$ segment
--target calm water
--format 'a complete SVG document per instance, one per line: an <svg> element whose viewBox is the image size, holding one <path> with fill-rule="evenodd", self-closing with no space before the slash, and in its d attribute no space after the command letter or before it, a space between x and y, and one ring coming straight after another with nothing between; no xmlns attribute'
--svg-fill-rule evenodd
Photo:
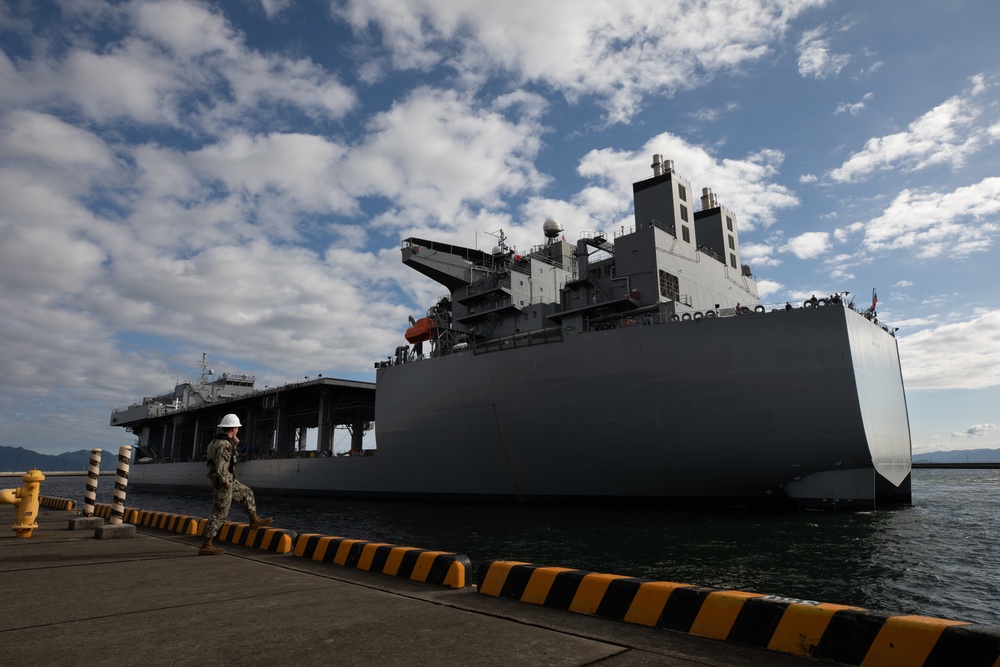
<svg viewBox="0 0 1000 667"><path fill-rule="evenodd" d="M499 506L457 503L417 503L257 497L261 515L275 517L275 527L464 553L473 561L507 559L715 587L737 589L902 613L920 614L1000 626L1000 470L914 470L913 475L913 507L852 514L797 511L628 509ZM201 493L183 495L129 489L126 506L207 517L212 502L208 487ZM85 477L49 478L42 485L42 494L82 500ZM98 502L110 502L113 477L101 477ZM244 520L237 506L230 517Z"/></svg>

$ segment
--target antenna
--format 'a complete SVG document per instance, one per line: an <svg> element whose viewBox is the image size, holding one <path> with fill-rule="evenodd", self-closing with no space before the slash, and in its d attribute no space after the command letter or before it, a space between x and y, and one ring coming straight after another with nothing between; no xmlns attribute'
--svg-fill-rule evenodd
<svg viewBox="0 0 1000 667"><path fill-rule="evenodd" d="M200 377L200 381L204 382L207 376L213 375L214 373L213 369L208 368L207 357L207 353L203 353L200 365L201 372Z"/></svg>
<svg viewBox="0 0 1000 667"><path fill-rule="evenodd" d="M166 362L161 359L161 364L163 365L164 371L168 381L168 386L172 381L169 372L165 363Z"/></svg>

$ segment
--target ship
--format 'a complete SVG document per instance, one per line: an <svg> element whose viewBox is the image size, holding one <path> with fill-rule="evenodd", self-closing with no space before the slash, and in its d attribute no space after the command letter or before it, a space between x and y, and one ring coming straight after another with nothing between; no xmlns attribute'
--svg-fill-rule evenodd
<svg viewBox="0 0 1000 667"><path fill-rule="evenodd" d="M894 329L879 321L874 305L856 308L847 291L794 304L761 304L754 275L741 256L737 218L708 187L698 197L671 161L655 155L651 175L633 184L634 222L611 232L585 232L572 244L558 221L549 218L542 226L543 243L521 252L499 231L486 251L412 236L401 243L402 263L440 284L447 292L410 324L394 353L375 363L375 385L314 377L294 386L263 390L227 385L230 396L195 406L175 403L169 415L152 416L150 407L167 405L169 396L114 413L111 420L137 434L150 464L134 466L129 483L166 488L205 485L204 451L213 421L228 411L242 416L253 445L237 467L240 479L257 490L352 497L620 504L771 505L857 510L911 502L911 445L905 393ZM315 450L303 451L301 431L282 421L278 404L307 406L298 411L320 433ZM330 439L339 424L351 433L350 450L335 452ZM375 446L366 446L365 432L373 427Z"/></svg>

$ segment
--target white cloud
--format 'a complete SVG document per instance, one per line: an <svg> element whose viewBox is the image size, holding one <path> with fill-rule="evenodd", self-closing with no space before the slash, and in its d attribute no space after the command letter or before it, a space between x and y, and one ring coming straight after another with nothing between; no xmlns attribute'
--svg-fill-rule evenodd
<svg viewBox="0 0 1000 667"><path fill-rule="evenodd" d="M513 122L499 112L478 105L456 92L421 88L370 120L365 140L345 159L343 180L359 195L374 195L391 199L395 206L378 220L380 225L395 227L430 226L451 231L467 223L478 207L505 208L504 195L537 191L547 183L547 178L535 169L533 162L541 146L539 125L534 121L535 109L529 106L523 118ZM510 98L503 98L501 104L511 110Z"/></svg>
<svg viewBox="0 0 1000 667"><path fill-rule="evenodd" d="M877 170L900 169L912 171L940 164L961 165L969 155L983 148L985 130L973 124L982 112L969 99L955 96L931 110L910 124L906 131L869 139L862 150L853 154L839 167L830 172L829 176L833 181L842 182L861 180Z"/></svg>
<svg viewBox="0 0 1000 667"><path fill-rule="evenodd" d="M973 95L979 95L986 91L989 85L984 75L980 73L969 78L973 86L970 92Z"/></svg>
<svg viewBox="0 0 1000 667"><path fill-rule="evenodd" d="M933 329L926 329L910 335L902 335L898 337L903 374L907 390L924 389L979 389L1000 384L1000 310L991 310L965 322L945 324Z"/></svg>
<svg viewBox="0 0 1000 667"><path fill-rule="evenodd" d="M293 0L260 0L263 9L268 17L273 19L287 9L292 6Z"/></svg>
<svg viewBox="0 0 1000 667"><path fill-rule="evenodd" d="M861 68L858 72L856 79L865 78L870 76L881 69L884 65L884 62L880 61L875 61L867 67Z"/></svg>
<svg viewBox="0 0 1000 667"><path fill-rule="evenodd" d="M196 3L175 0L161 3L137 2L119 6L95 4L88 7L122 33L101 49L80 41L60 57L41 57L28 64L15 65L5 57L0 58L0 82L9 100L23 103L73 105L98 124L122 122L158 125L190 131L222 131L236 118L253 118L272 126L281 119L277 111L289 106L304 114L338 120L357 103L354 93L312 61L262 53L247 47L243 34L236 32L220 13ZM219 90L229 90L229 95L219 95Z"/></svg>
<svg viewBox="0 0 1000 667"><path fill-rule="evenodd" d="M759 280L757 284L758 290L758 298L762 301L784 290L784 286L779 282L764 279L766 280Z"/></svg>
<svg viewBox="0 0 1000 667"><path fill-rule="evenodd" d="M1000 430L1000 426L990 423L979 423L974 425L962 432L952 432L950 436L960 438L966 438L982 436L991 431Z"/></svg>
<svg viewBox="0 0 1000 667"><path fill-rule="evenodd" d="M244 192L254 197L285 198L299 211L316 211L350 213L355 210L355 199L347 193L339 167L348 152L345 147L320 136L305 134L273 134L265 136L249 136L245 134L234 134L223 141L187 154L187 161L194 173L205 180L221 182L231 192Z"/></svg>
<svg viewBox="0 0 1000 667"><path fill-rule="evenodd" d="M825 232L808 232L792 238L781 249L782 252L790 252L800 259L811 259L820 256L826 252L832 247L829 233Z"/></svg>
<svg viewBox="0 0 1000 667"><path fill-rule="evenodd" d="M821 27L805 32L798 42L798 71L801 76L822 79L838 76L841 70L850 62L851 58L848 54L839 54L831 53L829 49L829 41L823 38L827 28Z"/></svg>
<svg viewBox="0 0 1000 667"><path fill-rule="evenodd" d="M773 257L774 248L770 244L752 243L743 242L740 246L741 256L744 262L750 264L753 268L777 266L781 264L781 260L777 258Z"/></svg>
<svg viewBox="0 0 1000 667"><path fill-rule="evenodd" d="M912 249L918 257L932 257L944 254L962 256L987 250L993 245L992 236L1000 230L1000 177L992 177L949 193L903 190L880 216L865 224L865 247L874 252L889 250Z"/></svg>
<svg viewBox="0 0 1000 667"><path fill-rule="evenodd" d="M655 0L646 0L625 4L611 0L593 0L583 12L575 0L552 0L541 4L532 0L511 0L501 3L478 0L456 3L445 0L348 0L335 9L356 31L363 32L376 25L396 69L425 69L445 61L464 77L474 79L498 69L518 77L521 85L538 82L562 92L570 101L594 94L607 109L609 122L624 122L641 107L645 95L666 94L694 87L720 73L760 59L770 51L769 43L786 32L791 21L807 9L824 4L823 0L726 1L689 0L680 6Z"/></svg>
<svg viewBox="0 0 1000 667"><path fill-rule="evenodd" d="M18 161L37 161L64 167L100 170L114 168L115 156L102 139L84 129L69 124L54 116L27 110L15 110L0 119L0 158Z"/></svg>
<svg viewBox="0 0 1000 667"><path fill-rule="evenodd" d="M847 113L853 116L857 116L865 107L865 103L873 98L873 93L870 92L865 94L859 102L853 103L839 103L835 111L836 114Z"/></svg>
<svg viewBox="0 0 1000 667"><path fill-rule="evenodd" d="M708 107L703 108L691 113L690 116L696 120L703 122L713 122L722 118L725 113L733 111L739 108L738 102L730 102L721 107L716 107L712 108Z"/></svg>

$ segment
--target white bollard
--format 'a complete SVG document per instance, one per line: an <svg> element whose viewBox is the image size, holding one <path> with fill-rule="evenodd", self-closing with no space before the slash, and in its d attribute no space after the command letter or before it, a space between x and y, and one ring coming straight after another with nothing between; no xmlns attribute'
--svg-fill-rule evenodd
<svg viewBox="0 0 1000 667"><path fill-rule="evenodd" d="M131 458L131 446L123 446L119 448L117 468L110 521L110 525L119 525L123 523L123 513L127 487L129 467Z"/></svg>
<svg viewBox="0 0 1000 667"><path fill-rule="evenodd" d="M92 449L87 475L88 479L84 496L84 505L82 511L82 515L86 517L93 517L96 503L96 494L99 477L102 449Z"/></svg>

